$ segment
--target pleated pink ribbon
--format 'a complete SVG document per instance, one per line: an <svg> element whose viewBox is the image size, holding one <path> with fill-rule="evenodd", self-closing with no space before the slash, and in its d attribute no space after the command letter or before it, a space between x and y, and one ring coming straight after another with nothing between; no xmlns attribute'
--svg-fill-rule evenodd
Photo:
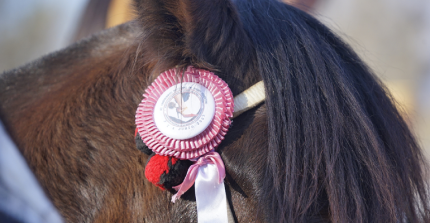
<svg viewBox="0 0 430 223"><path fill-rule="evenodd" d="M181 184L177 186L173 187L177 192L176 194L172 196L172 201L173 203L178 199L190 188L191 188L194 183L196 179L199 167L200 167L207 164L215 164L217 168L218 173L219 183L222 183L225 177L225 167L223 162L220 156L217 152L213 151L211 151L200 157L197 160L194 164L190 166L187 172L187 174L182 184Z"/></svg>

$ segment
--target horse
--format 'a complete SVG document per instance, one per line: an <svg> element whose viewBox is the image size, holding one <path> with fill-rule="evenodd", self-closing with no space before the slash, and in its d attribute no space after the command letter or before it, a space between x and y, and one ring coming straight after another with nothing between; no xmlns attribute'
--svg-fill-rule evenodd
<svg viewBox="0 0 430 223"><path fill-rule="evenodd" d="M143 175L148 156L135 148L134 138L136 109L146 88L163 71L173 68L182 70L189 66L211 71L227 83L233 94L237 95L262 79L265 89L266 99L263 103L235 118L225 138L217 149L225 164L226 173L225 184L228 203L234 222L430 222L429 202L426 179L426 165L421 149L396 108L395 103L383 85L348 45L312 16L298 9L274 0L134 0L137 20L102 32L24 66L2 74L0 78L0 95L1 109L20 150L48 196L67 222L196 222L196 204L192 193L171 204L172 194L149 183Z"/></svg>

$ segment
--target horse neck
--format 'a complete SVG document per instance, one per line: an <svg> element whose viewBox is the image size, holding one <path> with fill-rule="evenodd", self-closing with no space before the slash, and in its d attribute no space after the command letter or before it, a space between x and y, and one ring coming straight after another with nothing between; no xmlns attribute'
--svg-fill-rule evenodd
<svg viewBox="0 0 430 223"><path fill-rule="evenodd" d="M19 148L47 193L65 218L75 222L90 221L94 215L93 211L101 207L105 192L115 197L133 186L111 186L116 182L124 182L124 184L140 185L143 181L142 166L145 161L135 148L133 137L134 129L134 113L146 85L145 68L135 69L136 38L139 34L132 23L108 31L78 43L66 49L43 58L21 68L3 74L0 79L0 102L7 121L12 127L12 133L18 141ZM61 207L66 203L80 204L74 207ZM121 206L118 210L125 209Z"/></svg>
<svg viewBox="0 0 430 223"><path fill-rule="evenodd" d="M108 30L98 35L79 42L63 50L46 56L29 64L14 70L5 73L0 76L0 100L1 108L4 112L7 119L15 125L21 123L21 118L35 112L36 106L46 107L47 103L54 103L55 99L62 100L72 98L74 93L81 91L86 87L90 88L93 83L95 88L102 87L99 83L104 78L110 78L114 81L118 81L123 73L124 67L116 67L117 61L127 61L124 57L130 57L136 38L139 34L133 22L125 25ZM123 78L130 78L130 75L123 75Z"/></svg>

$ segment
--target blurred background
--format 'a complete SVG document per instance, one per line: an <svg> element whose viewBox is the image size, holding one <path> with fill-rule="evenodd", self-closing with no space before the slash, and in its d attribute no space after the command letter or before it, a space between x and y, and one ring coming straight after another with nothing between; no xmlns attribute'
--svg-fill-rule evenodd
<svg viewBox="0 0 430 223"><path fill-rule="evenodd" d="M430 157L430 1L426 0L283 0L312 14L329 27L351 45L354 49L376 74L383 81L397 101L399 109L403 112L405 118L417 136L428 157ZM132 0L0 0L0 73L29 62L41 56L65 47L77 40L89 35L93 32L104 28L114 26L133 18L129 4Z"/></svg>

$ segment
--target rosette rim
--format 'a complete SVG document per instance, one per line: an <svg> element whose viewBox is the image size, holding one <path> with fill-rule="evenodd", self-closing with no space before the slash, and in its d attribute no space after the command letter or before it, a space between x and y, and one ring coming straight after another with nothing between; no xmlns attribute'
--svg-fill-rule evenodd
<svg viewBox="0 0 430 223"><path fill-rule="evenodd" d="M137 129L144 143L157 154L162 155L172 156L182 160L197 158L216 148L222 140L227 132L233 116L234 102L231 90L223 80L211 72L206 70L196 68L189 66L185 72L181 73L183 76L179 79L175 68L166 71L160 74L157 78L145 91L143 98L136 111L136 123ZM197 83L209 90L213 97L215 102L215 110L214 115L208 127L199 134L191 138L182 140L170 138L164 135L157 127L152 117L155 105L165 91L176 84L188 82ZM178 79L182 80L179 83Z"/></svg>

